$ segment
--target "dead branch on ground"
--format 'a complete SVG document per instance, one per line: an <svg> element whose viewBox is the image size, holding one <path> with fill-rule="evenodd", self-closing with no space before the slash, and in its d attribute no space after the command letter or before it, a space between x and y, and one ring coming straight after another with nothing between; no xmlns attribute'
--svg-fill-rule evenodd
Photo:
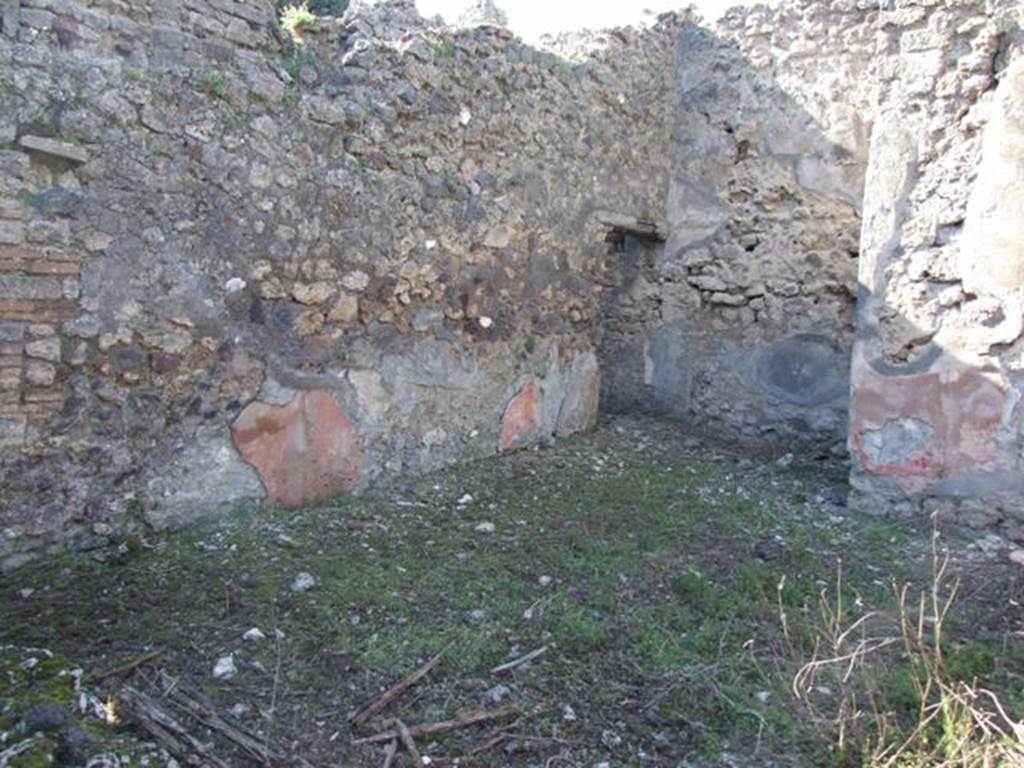
<svg viewBox="0 0 1024 768"><path fill-rule="evenodd" d="M348 719L353 725L360 726L364 725L375 715L384 709L392 702L398 698L407 690L424 678L440 661L442 657L451 646L448 645L422 666L379 696L375 699L349 715Z"/></svg>
<svg viewBox="0 0 1024 768"><path fill-rule="evenodd" d="M460 729L484 722L502 719L519 714L519 709L513 705L490 710L483 709L473 710L462 714L453 719L411 726L408 730L410 735L416 737ZM352 741L353 745L381 743L400 738L400 733L394 729Z"/></svg>

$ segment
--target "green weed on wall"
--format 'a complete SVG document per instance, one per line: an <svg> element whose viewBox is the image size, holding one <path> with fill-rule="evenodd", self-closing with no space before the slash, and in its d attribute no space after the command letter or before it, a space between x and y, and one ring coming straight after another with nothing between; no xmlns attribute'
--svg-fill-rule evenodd
<svg viewBox="0 0 1024 768"><path fill-rule="evenodd" d="M310 11L318 16L341 16L349 5L349 0L310 0L306 5ZM279 12L287 5L292 4L293 0L277 0L276 4Z"/></svg>

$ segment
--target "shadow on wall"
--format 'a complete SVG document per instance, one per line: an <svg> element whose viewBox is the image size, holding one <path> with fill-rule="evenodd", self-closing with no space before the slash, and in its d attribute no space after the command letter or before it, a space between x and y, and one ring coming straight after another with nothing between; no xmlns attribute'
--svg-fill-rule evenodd
<svg viewBox="0 0 1024 768"><path fill-rule="evenodd" d="M271 0L213 4L197 15L181 3L116 3L97 11L90 0L68 0L24 13L25 3L0 2L0 535L0 570L53 542L78 541L88 547L123 531L178 526L250 500L299 505L373 482L538 443L591 426L596 414L598 381L593 334L605 279L598 208L646 215L664 208L675 36L681 23L671 14L647 31L626 30L571 44L587 55L573 60L523 44L501 27L441 28L419 17L411 0L361 3L342 19L323 19L305 32L302 50L282 50Z"/></svg>
<svg viewBox="0 0 1024 768"><path fill-rule="evenodd" d="M775 81L771 68L755 66L732 41L692 26L681 34L677 51L678 84L674 163L668 200L669 237L664 245L627 240L619 256L618 285L606 305L604 334L600 347L604 385L602 406L609 411L643 411L672 414L743 439L782 441L781 445L814 443L840 452L845 442L857 274L857 259L867 131L864 127L843 136L833 126L824 126Z"/></svg>
<svg viewBox="0 0 1024 768"><path fill-rule="evenodd" d="M924 166L913 149L917 144L912 124L878 134L869 177L869 189L883 194L868 196L857 342L854 349L850 441L853 463L852 481L864 507L909 513L942 512L975 527L999 526L1015 540L1024 540L1024 453L1022 447L1024 376L1024 204L1020 192L1024 171L1024 60L1019 59L996 76L987 98L987 122L981 132L966 133L960 153L976 159L976 173L969 188L964 180L963 208L944 208L933 239L916 245L913 238L927 212L914 203L919 188L928 189L930 178L948 171L954 152ZM897 154L903 162L889 162Z"/></svg>

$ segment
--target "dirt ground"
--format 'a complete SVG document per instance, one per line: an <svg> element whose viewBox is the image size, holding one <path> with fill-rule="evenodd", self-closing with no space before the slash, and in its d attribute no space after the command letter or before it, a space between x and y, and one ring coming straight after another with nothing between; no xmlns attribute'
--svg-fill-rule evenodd
<svg viewBox="0 0 1024 768"><path fill-rule="evenodd" d="M26 737L25 712L41 702L87 705L28 751L2 759L12 765L165 765L167 758L145 750L122 686L127 684L180 711L168 689L187 691L221 718L276 749L278 760L258 760L178 710L207 752L197 764L255 765L382 766L387 744L352 744L398 718L410 727L453 718L461 712L502 709L502 718L415 738L424 764L500 766L819 766L856 764L831 748L831 735L792 694L793 676L821 640L819 600L840 587L851 613L894 609L893 583L926 587L932 570L931 532L848 510L843 466L812 456L757 455L681 432L678 425L638 418L608 418L591 435L378 488L358 498L300 510L249 509L184 533L121 542L117 549L65 555L3 577L0 586L0 754ZM1024 619L1022 577L971 536L942 531L965 582L948 634L948 661L963 676L982 678L1019 714L1024 708ZM366 724L354 727L346 716L444 649L438 666ZM898 667L891 667L891 708L914 708ZM493 669L541 648L540 656L507 672ZM160 654L124 674L105 674L152 652ZM216 666L235 669L227 679L215 679ZM393 764L412 765L404 750Z"/></svg>

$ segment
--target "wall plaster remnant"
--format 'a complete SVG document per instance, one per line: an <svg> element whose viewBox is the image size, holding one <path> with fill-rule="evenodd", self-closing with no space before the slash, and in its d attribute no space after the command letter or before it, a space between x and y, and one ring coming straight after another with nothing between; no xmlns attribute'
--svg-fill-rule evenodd
<svg viewBox="0 0 1024 768"><path fill-rule="evenodd" d="M95 546L97 536L179 526L246 502L301 505L393 476L530 446L592 427L599 408L663 413L749 442L793 446L851 460L855 504L899 514L943 513L1024 540L1024 199L1024 59L1020 0L784 1L731 11L715 26L685 12L664 14L650 28L564 34L540 50L515 39L490 1L452 28L421 18L410 0L352 4L345 16L312 23L297 48L280 33L272 0L167 3L9 0L0 20L0 568L64 543Z"/></svg>

